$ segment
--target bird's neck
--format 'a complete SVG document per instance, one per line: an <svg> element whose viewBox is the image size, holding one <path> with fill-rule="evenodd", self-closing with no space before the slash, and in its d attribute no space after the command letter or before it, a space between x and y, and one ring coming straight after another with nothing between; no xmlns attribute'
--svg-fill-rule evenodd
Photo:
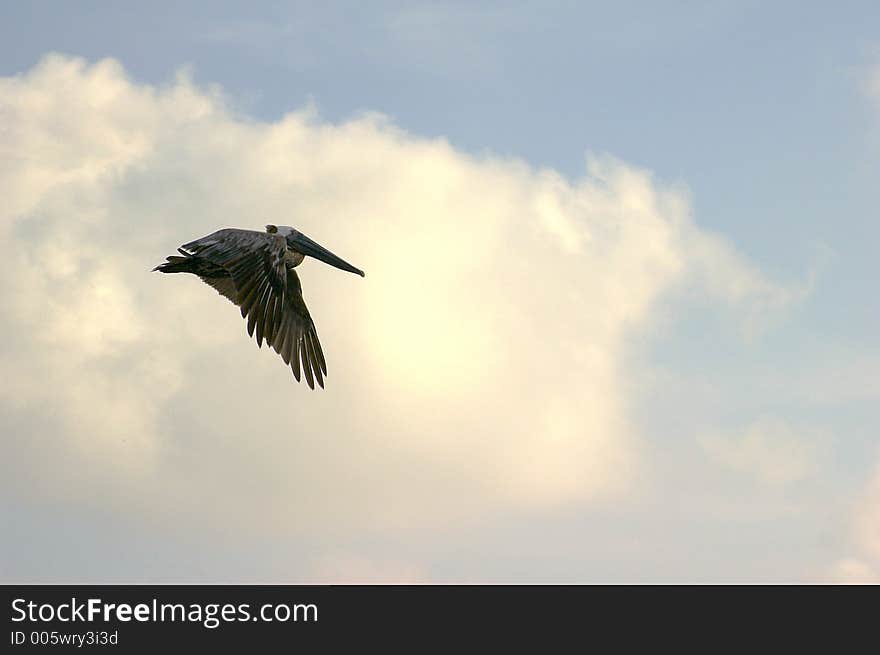
<svg viewBox="0 0 880 655"><path fill-rule="evenodd" d="M303 261L305 256L301 253L294 250L288 249L285 255L285 264L292 268L297 266Z"/></svg>

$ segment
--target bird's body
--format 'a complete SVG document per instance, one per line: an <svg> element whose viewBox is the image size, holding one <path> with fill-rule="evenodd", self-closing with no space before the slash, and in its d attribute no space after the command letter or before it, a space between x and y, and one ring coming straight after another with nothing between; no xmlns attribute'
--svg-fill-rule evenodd
<svg viewBox="0 0 880 655"><path fill-rule="evenodd" d="M303 300L299 277L294 270L308 254L338 268L364 276L362 272L291 227L267 225L266 232L229 228L223 229L181 246L178 250L181 256L173 255L154 269L164 273L193 273L241 308L241 316L247 319L248 334L255 337L260 348L264 339L290 366L296 379L300 381L300 366L309 386L314 389L314 379L323 388L323 377L327 374L326 364L314 323Z"/></svg>

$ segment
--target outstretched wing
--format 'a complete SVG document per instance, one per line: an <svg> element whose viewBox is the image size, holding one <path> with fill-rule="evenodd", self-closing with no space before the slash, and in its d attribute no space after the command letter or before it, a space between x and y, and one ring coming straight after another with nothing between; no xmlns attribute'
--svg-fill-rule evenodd
<svg viewBox="0 0 880 655"><path fill-rule="evenodd" d="M296 379L300 380L300 362L309 387L314 388L314 378L323 388L323 377L326 373L326 365L314 325L302 297L301 285L297 274L285 264L286 242L283 236L246 230L224 229L182 246L183 250L220 267L228 274L228 278L201 277L203 280L240 307L242 317L247 319L248 334L256 337L258 346L262 346L263 338L290 365Z"/></svg>
<svg viewBox="0 0 880 655"><path fill-rule="evenodd" d="M238 293L234 283L230 277L214 277L200 276L201 280L212 287L225 297L237 304Z"/></svg>
<svg viewBox="0 0 880 655"><path fill-rule="evenodd" d="M316 331L315 326L303 299L300 280L293 268L288 268L284 309L279 328L269 342L276 352L280 354L285 362L290 365L296 379L300 381L300 363L308 385L314 389L314 378L323 389L324 384L323 379L327 372L325 358Z"/></svg>
<svg viewBox="0 0 880 655"><path fill-rule="evenodd" d="M261 347L264 337L270 343L280 323L287 279L285 262L286 242L282 236L246 230L224 229L182 246L183 250L224 270L232 280L236 290L235 303L240 307L242 317L247 318L249 335L253 336L256 329L257 342ZM220 292L227 296L228 289L212 284Z"/></svg>

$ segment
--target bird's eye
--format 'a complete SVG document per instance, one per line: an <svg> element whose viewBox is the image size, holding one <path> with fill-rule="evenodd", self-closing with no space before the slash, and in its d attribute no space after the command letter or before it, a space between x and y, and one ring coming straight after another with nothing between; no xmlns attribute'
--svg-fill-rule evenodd
<svg viewBox="0 0 880 655"><path fill-rule="evenodd" d="M273 225L266 225L266 231L269 233L273 233L271 234L277 233L278 230L277 226Z"/></svg>

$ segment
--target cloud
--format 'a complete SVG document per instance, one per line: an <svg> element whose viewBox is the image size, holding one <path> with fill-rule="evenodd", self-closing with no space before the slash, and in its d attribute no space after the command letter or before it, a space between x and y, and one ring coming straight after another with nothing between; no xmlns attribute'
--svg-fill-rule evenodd
<svg viewBox="0 0 880 655"><path fill-rule="evenodd" d="M832 567L828 577L830 582L841 584L880 584L880 575L870 565L865 562L855 558L845 558L836 562Z"/></svg>
<svg viewBox="0 0 880 655"><path fill-rule="evenodd" d="M426 576L419 566L408 562L369 559L362 556L336 553L338 554L320 556L313 564L310 574L315 580L325 584L414 584L427 582Z"/></svg>
<svg viewBox="0 0 880 655"><path fill-rule="evenodd" d="M782 485L802 480L818 471L823 447L823 437L808 428L796 429L781 419L766 417L753 422L741 434L729 435L710 434L702 436L699 441L707 456L712 460L732 470L753 476L766 483Z"/></svg>
<svg viewBox="0 0 880 655"><path fill-rule="evenodd" d="M875 47L871 53L874 63L863 70L860 76L860 90L868 97L876 101L880 101L880 66L876 63L879 59L880 50Z"/></svg>
<svg viewBox="0 0 880 655"><path fill-rule="evenodd" d="M852 583L880 584L880 461L879 459L872 475L857 501L852 513L848 548L849 553L834 563L830 568L829 575L830 579L837 582Z"/></svg>
<svg viewBox="0 0 880 655"><path fill-rule="evenodd" d="M872 479L869 484L858 511L856 529L858 542L862 547L864 551L880 563L880 465L879 463Z"/></svg>
<svg viewBox="0 0 880 655"><path fill-rule="evenodd" d="M769 282L720 238L693 225L685 193L613 158L593 158L584 177L574 181L514 159L468 156L441 139L420 139L375 114L332 125L303 110L268 124L232 112L219 91L197 88L184 74L163 88L133 82L113 59L90 63L53 54L25 74L0 80L0 197L0 254L11 272L0 279L4 315L0 367L0 416L13 435L4 441L3 494L30 502L70 502L207 531L229 526L269 534L341 534L356 530L444 530L499 512L621 502L636 492L646 463L628 416L624 360L631 334L651 326L652 310L672 288L690 283L740 307L786 304L790 292ZM249 343L238 311L197 280L147 272L180 244L226 225L259 229L266 223L294 225L368 272L363 280L308 260L299 271L328 358L328 390L317 393L297 384L277 357Z"/></svg>

